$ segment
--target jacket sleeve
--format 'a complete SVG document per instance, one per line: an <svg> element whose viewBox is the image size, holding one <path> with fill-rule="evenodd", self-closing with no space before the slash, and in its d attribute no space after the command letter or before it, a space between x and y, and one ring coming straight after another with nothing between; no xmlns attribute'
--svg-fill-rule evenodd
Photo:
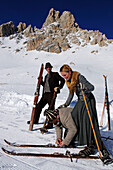
<svg viewBox="0 0 113 170"><path fill-rule="evenodd" d="M60 127L56 125L55 128L56 132L56 136L57 140L58 138L62 139L62 134L63 132L62 127Z"/></svg>
<svg viewBox="0 0 113 170"><path fill-rule="evenodd" d="M44 81L42 79L41 84L43 87L44 85Z"/></svg>
<svg viewBox="0 0 113 170"><path fill-rule="evenodd" d="M66 106L69 106L73 98L74 94L75 93L71 94L69 93L68 97L65 103Z"/></svg>
<svg viewBox="0 0 113 170"><path fill-rule="evenodd" d="M88 81L87 80L83 75L79 75L79 83L85 84L84 85L86 90L84 91L88 93L89 93L94 90L94 86Z"/></svg>
<svg viewBox="0 0 113 170"><path fill-rule="evenodd" d="M62 89L65 83L65 81L63 77L61 77L57 72L56 76L59 81L60 81L59 88Z"/></svg>
<svg viewBox="0 0 113 170"><path fill-rule="evenodd" d="M67 135L66 136L63 141L66 146L68 146L74 137L77 132L77 129L75 124L73 120L70 112L69 112L66 119L65 118L64 126L68 131Z"/></svg>
<svg viewBox="0 0 113 170"><path fill-rule="evenodd" d="M43 78L42 77L41 84L43 86L44 86L46 78L46 75L43 82Z"/></svg>

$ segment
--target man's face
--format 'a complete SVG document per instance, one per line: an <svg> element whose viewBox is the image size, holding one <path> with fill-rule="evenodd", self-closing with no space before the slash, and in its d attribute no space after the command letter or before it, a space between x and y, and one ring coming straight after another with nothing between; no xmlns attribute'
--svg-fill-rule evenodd
<svg viewBox="0 0 113 170"><path fill-rule="evenodd" d="M46 70L48 73L49 74L50 73L52 68L48 68L50 67L46 68Z"/></svg>

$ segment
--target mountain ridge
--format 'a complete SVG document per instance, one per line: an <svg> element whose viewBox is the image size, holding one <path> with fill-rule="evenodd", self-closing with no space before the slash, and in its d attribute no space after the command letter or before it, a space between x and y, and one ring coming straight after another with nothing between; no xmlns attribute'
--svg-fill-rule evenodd
<svg viewBox="0 0 113 170"><path fill-rule="evenodd" d="M106 35L102 33L98 30L92 31L94 30L81 29L77 23L74 21L76 21L73 15L68 11L64 11L61 15L60 12L55 10L51 8L47 17L41 29L36 28L36 25L33 29L30 24L27 28L25 23L20 22L18 26L15 29L14 23L11 21L5 24L0 25L0 36L2 37L7 36L11 39L12 39L18 36L20 37L24 34L27 39L26 46L26 50L29 51L33 50L50 52L55 53L60 53L67 50L73 46L73 44L84 47L88 45L89 44L94 45L98 44L100 47L107 46L110 44L113 44L113 39L107 39Z"/></svg>

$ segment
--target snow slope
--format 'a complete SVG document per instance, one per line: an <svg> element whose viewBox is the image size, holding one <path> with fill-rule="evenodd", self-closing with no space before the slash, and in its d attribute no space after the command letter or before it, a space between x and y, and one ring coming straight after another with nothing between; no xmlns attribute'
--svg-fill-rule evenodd
<svg viewBox="0 0 113 170"><path fill-rule="evenodd" d="M53 66L53 71L59 71L60 67L65 63L70 65L73 69L78 71L86 77L95 87L94 94L96 98L97 104L97 108L99 123L101 116L103 107L104 99L104 81L103 74L107 75L108 89L109 95L109 99L111 103L110 109L111 121L111 129L112 130L108 131L107 124L107 114L105 110L103 128L100 129L102 136L109 136L113 139L113 104L112 106L113 98L113 44L109 44L108 47L100 47L97 45L94 46L88 45L84 47L74 46L70 49L65 52L58 54L44 52L32 51L27 52L25 48L26 44L22 45L26 40L25 36L20 41L15 38L11 40L7 37L3 38L0 38L0 147L4 146L6 148L13 150L13 147L9 147L5 144L4 139L14 142L21 143L42 144L55 143L56 138L55 133L55 129L50 129L48 134L41 134L39 128L43 126L45 118L42 112L40 122L38 125L34 125L34 131L28 131L29 127L26 122L30 119L35 90L40 67L42 63L50 62ZM94 170L98 168L99 169L113 169L113 164L108 166L104 166L100 160L76 160L76 159L71 162L70 159L43 158L25 157L15 157L6 155L0 148L0 169L7 170L26 170L41 169L39 170L50 169L69 170L76 169L80 170L81 169L86 170L90 169ZM65 153L66 149L54 149L20 148L15 149L19 151L46 153L50 153L59 151ZM68 91L66 85L65 85L61 92L58 96L56 102L56 107L64 103L68 95ZM105 144L113 156L113 141L103 139L105 142ZM78 152L80 149L70 149L71 152ZM75 95L74 100L77 99ZM46 71L43 73L46 74Z"/></svg>

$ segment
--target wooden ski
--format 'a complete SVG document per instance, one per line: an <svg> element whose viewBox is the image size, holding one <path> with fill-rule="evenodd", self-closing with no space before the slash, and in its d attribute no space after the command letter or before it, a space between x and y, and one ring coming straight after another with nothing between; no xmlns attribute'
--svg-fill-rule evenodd
<svg viewBox="0 0 113 170"><path fill-rule="evenodd" d="M36 91L35 93L33 107L31 117L29 128L30 131L34 130L33 129L34 116L37 102L38 102L39 95L41 80L42 82L42 76L44 68L44 67L43 63L41 66L40 73L38 79L38 81Z"/></svg>
<svg viewBox="0 0 113 170"><path fill-rule="evenodd" d="M108 130L110 130L111 129L110 124L110 114L109 101L108 94L107 81L107 76L103 75L103 76L105 80L105 98L104 103L103 110L100 123L100 126L103 126L103 119L105 107L106 107L108 119Z"/></svg>
<svg viewBox="0 0 113 170"><path fill-rule="evenodd" d="M5 139L4 138L5 144L6 142L9 146L18 147L38 147L51 148L76 148L81 149L86 147L84 146L74 146L76 147L73 146L61 147L58 145L50 144L52 143L47 144L43 145L45 144L18 144L14 142L12 143L8 141Z"/></svg>
<svg viewBox="0 0 113 170"><path fill-rule="evenodd" d="M55 158L70 158L72 163L72 159L76 158L77 159L99 159L99 157L97 156L92 156L82 157L82 156L78 154L73 154L75 153L71 154L70 151L66 151L66 153L65 154L57 152L51 154L45 153L29 153L17 152L13 150L14 151L10 151L2 147L2 149L6 154L16 156L23 156L38 157L46 157L50 158L48 157Z"/></svg>

